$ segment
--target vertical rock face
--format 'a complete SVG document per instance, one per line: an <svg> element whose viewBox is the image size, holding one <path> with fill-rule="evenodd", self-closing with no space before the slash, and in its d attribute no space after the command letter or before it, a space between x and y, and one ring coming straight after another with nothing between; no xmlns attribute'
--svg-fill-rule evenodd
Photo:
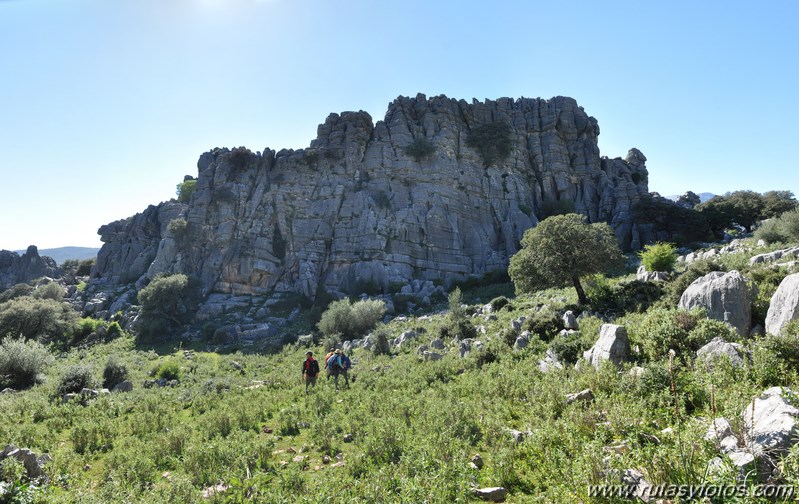
<svg viewBox="0 0 799 504"><path fill-rule="evenodd" d="M771 300L767 314L766 321L766 331L777 336L787 324L793 320L799 317L799 273L795 273L787 276L783 279Z"/></svg>
<svg viewBox="0 0 799 504"><path fill-rule="evenodd" d="M17 253L5 250L0 250L0 292L13 286L18 283L24 283L42 277L57 277L61 275L61 270L52 258L45 256L40 256L36 246L31 245L21 257Z"/></svg>
<svg viewBox="0 0 799 504"><path fill-rule="evenodd" d="M195 193L187 205L168 203L99 229L105 245L99 255L95 275L115 281L160 273L186 272L200 277L206 289L237 294L295 292L312 298L321 290L352 293L381 290L416 279L446 282L505 268L523 234L554 209L566 209L587 215L591 222L610 222L622 247L636 246L642 238L629 217L632 205L648 193L645 156L633 148L625 160L600 158L597 142L598 123L570 98L467 101L418 95L414 98L401 97L390 104L384 120L375 124L365 111L329 115L307 150L254 153L246 149L216 149L200 156ZM466 146L471 130L494 123L509 125L511 154L486 166L478 150ZM409 156L407 148L413 143L427 147L423 155ZM185 218L185 226L169 226L169 221Z"/></svg>

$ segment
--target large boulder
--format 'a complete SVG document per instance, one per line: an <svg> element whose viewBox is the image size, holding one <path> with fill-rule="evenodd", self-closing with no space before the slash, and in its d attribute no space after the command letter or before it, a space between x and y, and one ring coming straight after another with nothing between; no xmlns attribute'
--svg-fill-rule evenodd
<svg viewBox="0 0 799 504"><path fill-rule="evenodd" d="M36 246L31 245L22 256L18 254L7 250L0 250L0 292L9 288L18 283L26 283L39 278L44 277L56 278L61 276L61 270L53 259L47 256L40 256Z"/></svg>
<svg viewBox="0 0 799 504"><path fill-rule="evenodd" d="M729 343L720 337L716 337L697 351L697 357L706 361L708 368L712 369L714 362L721 358L728 358L734 367L740 367L744 365L744 359L745 351L742 345L735 343Z"/></svg>
<svg viewBox="0 0 799 504"><path fill-rule="evenodd" d="M776 335L779 334L785 325L789 322L799 317L799 273L795 273L785 277L782 281L772 297L767 314L766 321L766 332Z"/></svg>
<svg viewBox="0 0 799 504"><path fill-rule="evenodd" d="M694 281L683 293L679 302L679 308L689 310L696 308L706 308L709 318L726 322L736 329L741 336L748 336L751 325L751 292L746 280L738 271L733 270L729 272L712 272Z"/></svg>
<svg viewBox="0 0 799 504"><path fill-rule="evenodd" d="M744 435L746 443L756 455L776 456L786 453L797 441L797 435L799 435L799 409L791 404L785 397L795 393L780 387L773 387L764 391L760 398L755 398L741 414L744 424Z"/></svg>
<svg viewBox="0 0 799 504"><path fill-rule="evenodd" d="M598 369L603 361L607 360L617 365L629 359L631 351L630 345L625 326L610 324L603 324L600 329L600 336L594 346L583 354L584 359L588 361L593 366Z"/></svg>

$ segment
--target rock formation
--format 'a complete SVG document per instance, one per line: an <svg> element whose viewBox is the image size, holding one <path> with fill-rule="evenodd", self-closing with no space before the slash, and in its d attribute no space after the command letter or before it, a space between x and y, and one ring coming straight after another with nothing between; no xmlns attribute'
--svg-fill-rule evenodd
<svg viewBox="0 0 799 504"><path fill-rule="evenodd" d="M114 286L163 273L189 273L199 276L205 290L234 294L298 293L312 299L322 290L331 293L385 292L416 279L446 283L506 268L525 230L556 209L566 209L585 214L591 222L608 221L624 249L635 248L649 238L631 222L631 207L648 194L645 156L633 148L624 160L601 158L597 147L598 123L570 98L467 101L418 95L414 98L400 97L390 104L384 120L375 124L365 111L329 115L308 149L254 152L244 148L215 149L200 156L196 189L188 204L164 203L128 219L105 225L99 230L104 243L93 275ZM508 156L487 163L478 149L466 146L472 130L499 123L506 125L511 147Z"/></svg>
<svg viewBox="0 0 799 504"><path fill-rule="evenodd" d="M21 283L25 283L38 278L45 277L59 277L61 274L61 270L52 258L45 256L40 256L36 246L31 245L22 256L7 250L0 250L0 292L11 287L16 284Z"/></svg>
<svg viewBox="0 0 799 504"><path fill-rule="evenodd" d="M793 320L799 317L799 273L795 273L785 277L782 281L772 297L767 314L766 321L766 331L771 334L778 335L787 324Z"/></svg>
<svg viewBox="0 0 799 504"><path fill-rule="evenodd" d="M752 296L746 280L738 271L734 270L729 272L712 272L695 280L684 292L679 301L679 308L689 310L696 308L703 308L707 310L708 318L725 322L735 328L741 336L747 336L751 327L751 302Z"/></svg>

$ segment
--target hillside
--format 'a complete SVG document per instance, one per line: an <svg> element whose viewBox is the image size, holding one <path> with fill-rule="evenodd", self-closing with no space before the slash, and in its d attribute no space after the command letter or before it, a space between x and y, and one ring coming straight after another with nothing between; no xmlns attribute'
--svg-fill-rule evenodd
<svg viewBox="0 0 799 504"><path fill-rule="evenodd" d="M39 489L14 487L33 502L385 502L478 502L477 490L502 486L508 502L618 502L598 495L598 485L628 484L631 492L666 484L719 485L745 492L762 491L760 484L777 484L773 499L747 498L741 502L794 502L788 491L799 484L799 448L795 436L797 415L795 395L769 387L799 387L799 325L790 325L779 335L763 335L762 324L772 324L777 287L790 281L798 248L763 247L748 239L682 256L675 272L666 282L640 282L632 272L609 280L598 276L585 283L592 304L577 307L574 289L551 289L513 297L509 283L466 287L461 301L456 295L426 311L396 317L374 329L370 338L346 342L301 336L272 355L248 352L242 343L138 343L111 324L98 321L82 344L60 355L45 369L45 383L20 391L0 394L0 439L53 457L42 465L49 481ZM750 299L751 323L761 328L741 333L714 319L714 311L677 311L678 301L692 280L715 270L734 276L732 269L742 272L755 297ZM306 397L299 370L308 348L320 359L332 343L349 350L353 363L350 386L337 391L323 376ZM96 393L88 390L61 399L67 385L99 389L105 376L130 379L131 392ZM583 354L602 338L616 337L611 347L628 338L627 354L610 351L614 364L598 350ZM700 349L717 337L737 344L722 357L708 360ZM389 343L389 354L374 353L382 337ZM304 314L292 323L295 336L305 327ZM474 336L460 340L466 327ZM707 433L716 424L718 437Z"/></svg>

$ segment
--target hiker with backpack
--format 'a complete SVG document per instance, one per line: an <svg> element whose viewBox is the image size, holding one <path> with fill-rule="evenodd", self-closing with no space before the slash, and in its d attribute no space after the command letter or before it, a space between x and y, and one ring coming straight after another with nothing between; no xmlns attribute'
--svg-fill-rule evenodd
<svg viewBox="0 0 799 504"><path fill-rule="evenodd" d="M326 362L326 366L328 377L333 376L336 391L339 391L338 384L338 378L344 368L344 364L342 358L342 352L340 349L336 349L329 357ZM347 382L348 385L348 379Z"/></svg>
<svg viewBox="0 0 799 504"><path fill-rule="evenodd" d="M349 357L343 351L340 355L341 363L341 367L340 374L344 377L345 381L345 386L349 389L349 381L348 372L351 367L351 362Z"/></svg>
<svg viewBox="0 0 799 504"><path fill-rule="evenodd" d="M315 387L318 373L319 374L319 363L314 359L311 351L306 352L306 359L303 363L302 368L302 373L305 383L305 393L308 394L308 389L309 385Z"/></svg>

